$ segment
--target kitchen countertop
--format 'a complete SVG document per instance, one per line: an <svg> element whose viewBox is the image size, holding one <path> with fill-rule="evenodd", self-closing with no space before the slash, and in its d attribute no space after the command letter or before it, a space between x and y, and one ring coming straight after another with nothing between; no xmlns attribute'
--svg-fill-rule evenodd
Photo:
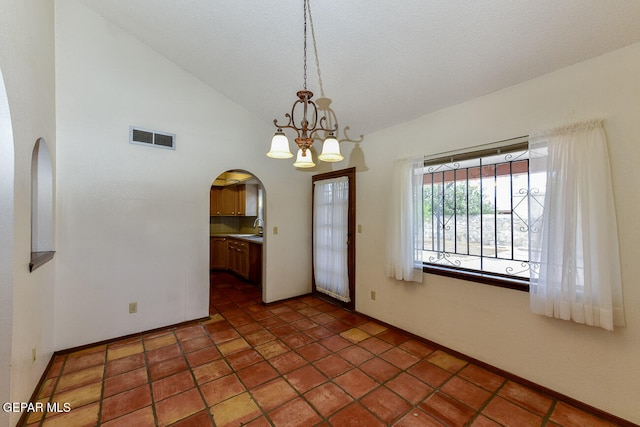
<svg viewBox="0 0 640 427"><path fill-rule="evenodd" d="M256 234L232 234L224 233L222 234L210 234L210 237L225 237L234 238L236 239L248 241L254 243L262 244L263 242L263 237Z"/></svg>

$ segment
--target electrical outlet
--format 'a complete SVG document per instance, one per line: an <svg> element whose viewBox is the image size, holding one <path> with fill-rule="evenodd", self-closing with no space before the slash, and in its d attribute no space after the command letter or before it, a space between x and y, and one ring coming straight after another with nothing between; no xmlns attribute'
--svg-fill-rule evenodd
<svg viewBox="0 0 640 427"><path fill-rule="evenodd" d="M357 227L357 231L358 233L362 233L362 224L358 224Z"/></svg>
<svg viewBox="0 0 640 427"><path fill-rule="evenodd" d="M371 300L376 300L376 291L373 291L373 289L370 293Z"/></svg>
<svg viewBox="0 0 640 427"><path fill-rule="evenodd" d="M32 349L32 362L35 362L36 360L36 349L35 345Z"/></svg>
<svg viewBox="0 0 640 427"><path fill-rule="evenodd" d="M276 235L278 234L278 228L279 227L275 226L273 228L273 234Z"/></svg>
<svg viewBox="0 0 640 427"><path fill-rule="evenodd" d="M137 302L130 302L129 305L129 312L130 314L137 313Z"/></svg>

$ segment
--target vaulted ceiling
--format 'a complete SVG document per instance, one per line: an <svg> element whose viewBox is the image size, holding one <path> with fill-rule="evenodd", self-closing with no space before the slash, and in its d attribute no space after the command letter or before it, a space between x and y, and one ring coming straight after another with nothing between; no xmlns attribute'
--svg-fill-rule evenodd
<svg viewBox="0 0 640 427"><path fill-rule="evenodd" d="M331 106L338 116L341 127L349 126L353 135L366 134L530 79L640 41L640 0L366 0L310 0L318 55L316 62L311 31L308 35L308 85L318 98L322 93L333 101ZM83 4L111 21L209 85L267 122L276 118L283 121L303 83L303 0L78 0ZM318 65L321 72L322 92L319 84Z"/></svg>

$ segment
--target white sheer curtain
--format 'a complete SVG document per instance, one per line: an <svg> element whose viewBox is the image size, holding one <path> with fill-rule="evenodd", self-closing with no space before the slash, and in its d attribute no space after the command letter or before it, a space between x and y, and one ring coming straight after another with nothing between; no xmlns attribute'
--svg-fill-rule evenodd
<svg viewBox="0 0 640 427"><path fill-rule="evenodd" d="M548 131L530 136L530 173L532 189L530 203L530 262L532 267L530 285L530 308L534 313L599 327L609 330L625 324L624 318L617 229L606 137L601 122L594 120ZM535 192L535 187L547 190L543 198Z"/></svg>
<svg viewBox="0 0 640 427"><path fill-rule="evenodd" d="M389 209L387 258L388 262L387 269L387 276L398 280L422 282L422 257L424 220L423 215L423 179L424 157L396 161L393 170L391 196L389 200Z"/></svg>
<svg viewBox="0 0 640 427"><path fill-rule="evenodd" d="M347 176L318 181L314 182L314 209L313 232L314 245L313 250L314 275L316 290L344 302L350 302L348 277L347 256L349 184Z"/></svg>

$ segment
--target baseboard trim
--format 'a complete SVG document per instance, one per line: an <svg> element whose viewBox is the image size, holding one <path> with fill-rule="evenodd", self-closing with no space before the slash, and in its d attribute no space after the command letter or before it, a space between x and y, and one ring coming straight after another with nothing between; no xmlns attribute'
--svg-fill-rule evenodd
<svg viewBox="0 0 640 427"><path fill-rule="evenodd" d="M473 364L481 368L510 380L556 399L622 427L637 427L637 424L631 422L575 399L504 370L440 344L355 310L354 313L372 321L379 323L391 329L404 334L431 347L444 351L458 358ZM38 392L46 379L46 375L52 366L54 359L58 356L84 350L96 346L109 344L118 341L134 338L152 333L184 327L209 320L210 316L201 318L131 334L119 337L61 350L54 352L37 385L31 397L30 402L36 402ZM312 294L306 294L278 301L262 304L268 307L286 301L312 296ZM18 427L24 426L29 413L24 412L16 425Z"/></svg>
<svg viewBox="0 0 640 427"><path fill-rule="evenodd" d="M29 401L35 403L37 400L37 394L46 380L46 375L51 368L57 356L68 354L97 346L110 344L114 342L133 338L161 331L175 329L206 321L212 318L209 316L191 320L144 331L123 336L100 341L84 345L56 351L52 355L33 392ZM28 412L23 412L15 427L21 427L25 425L28 416Z"/></svg>
<svg viewBox="0 0 640 427"><path fill-rule="evenodd" d="M637 427L637 424L631 422L575 399L504 370L440 344L387 323L360 312L355 311L356 314L371 320L404 334L431 347L444 351L458 358L473 364L485 370L527 387L535 391L548 395L555 399L563 402L583 411L591 414L622 427Z"/></svg>
<svg viewBox="0 0 640 427"><path fill-rule="evenodd" d="M200 318L165 326L130 334L93 343L56 351L53 355L54 356L62 355L72 353L101 345L106 345L118 341L130 339L157 332L179 328L206 321L210 319L210 316Z"/></svg>

